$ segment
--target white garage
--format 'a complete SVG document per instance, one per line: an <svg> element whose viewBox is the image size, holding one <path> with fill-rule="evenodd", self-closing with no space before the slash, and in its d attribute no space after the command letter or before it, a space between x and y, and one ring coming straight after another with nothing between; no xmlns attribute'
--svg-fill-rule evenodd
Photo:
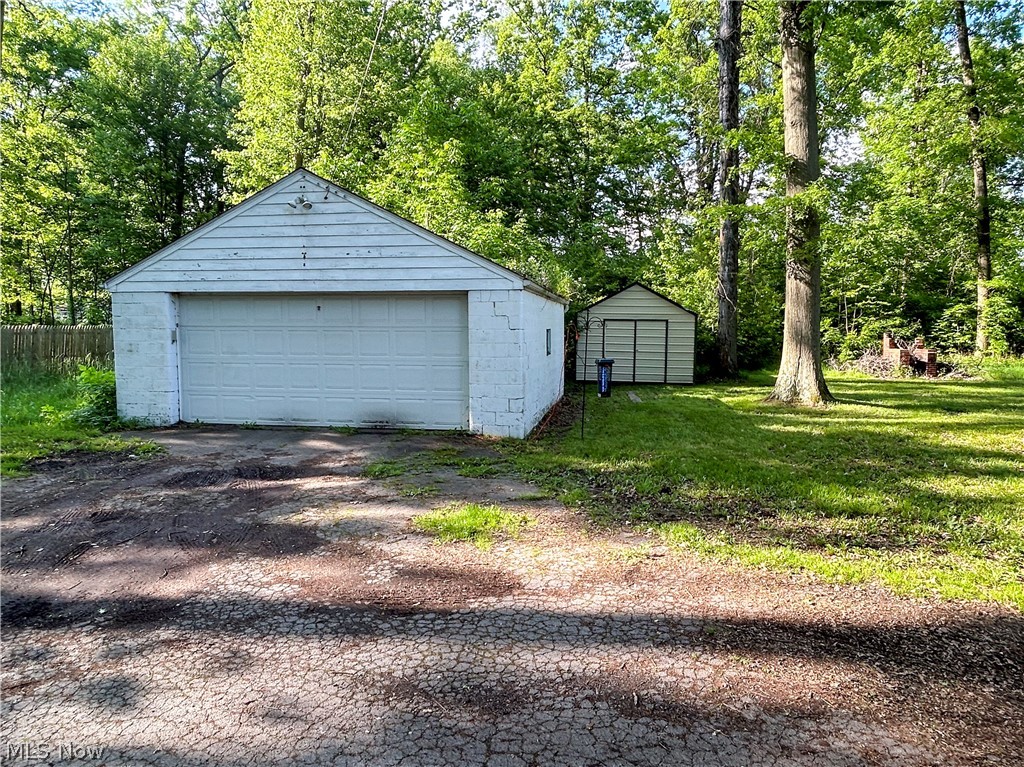
<svg viewBox="0 0 1024 767"><path fill-rule="evenodd" d="M160 425L179 421L232 424L373 426L468 430L492 435L524 437L563 394L563 299L522 276L439 237L307 171L300 169L107 282L112 295L119 413Z"/></svg>

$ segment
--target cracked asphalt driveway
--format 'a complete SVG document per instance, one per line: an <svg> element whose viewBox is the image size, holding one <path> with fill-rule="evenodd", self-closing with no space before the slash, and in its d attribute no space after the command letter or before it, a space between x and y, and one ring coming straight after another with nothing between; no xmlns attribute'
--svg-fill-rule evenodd
<svg viewBox="0 0 1024 767"><path fill-rule="evenodd" d="M367 463L434 451L486 457L489 443L467 437L203 428L150 433L168 452L145 460L122 455L75 455L38 462L33 475L3 485L3 762L12 764L203 765L279 764L384 765L1019 765L1024 759L1024 698L1021 691L1022 617L992 606L899 599L876 587L826 585L804 576L726 567L663 549L641 534L593 529L581 517L515 477L463 477L456 469L428 465L420 474L374 481L363 474ZM537 518L519 537L482 550L468 544L437 544L409 525L414 515L455 500L497 503Z"/></svg>

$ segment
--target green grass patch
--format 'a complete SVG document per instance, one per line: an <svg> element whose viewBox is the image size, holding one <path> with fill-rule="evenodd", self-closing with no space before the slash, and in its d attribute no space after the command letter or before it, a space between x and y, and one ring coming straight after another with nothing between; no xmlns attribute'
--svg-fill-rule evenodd
<svg viewBox="0 0 1024 767"><path fill-rule="evenodd" d="M507 511L496 505L484 505L473 503L449 505L416 517L412 523L416 529L429 534L443 542L469 541L481 548L489 548L498 536L516 537L524 527L535 522L529 515Z"/></svg>
<svg viewBox="0 0 1024 767"><path fill-rule="evenodd" d="M461 476L476 478L497 476L509 470L508 462L499 457L466 456L461 449L452 446L416 452L401 458L381 460L368 464L363 471L363 476L373 479L384 479L413 474L419 474L446 469L453 469Z"/></svg>
<svg viewBox="0 0 1024 767"><path fill-rule="evenodd" d="M413 498L423 498L436 496L441 492L435 484L417 485L409 483L403 483L398 489L399 493L402 497Z"/></svg>
<svg viewBox="0 0 1024 767"><path fill-rule="evenodd" d="M586 509L597 523L644 525L675 546L707 556L757 567L806 570L838 582L869 581L885 584L900 593L987 600L1024 607L1024 387L1011 378L977 381L877 380L852 373L828 376L838 404L810 411L765 404L772 377L760 373L740 383L685 387L645 387L640 405L622 396L588 400L585 440L577 429L535 442L504 442L501 449L519 472L544 486L562 501Z"/></svg>
<svg viewBox="0 0 1024 767"><path fill-rule="evenodd" d="M370 463L365 466L362 471L362 476L372 479L383 479L397 477L407 473L409 470L405 462L394 460L379 460Z"/></svg>
<svg viewBox="0 0 1024 767"><path fill-rule="evenodd" d="M26 474L25 465L31 460L73 451L97 452L102 451L116 451L131 452L136 455L146 455L162 451L155 443L122 437L104 432L104 427L119 426L108 419L92 417L94 376L84 382L74 375L20 369L12 372L5 371L0 396L0 475L17 476Z"/></svg>
<svg viewBox="0 0 1024 767"><path fill-rule="evenodd" d="M490 477L497 476L502 473L503 468L499 463L492 459L482 458L465 458L456 462L457 467L457 473L461 476L473 478Z"/></svg>
<svg viewBox="0 0 1024 767"><path fill-rule="evenodd" d="M1024 357L1004 356L983 356L963 354L964 355L940 355L940 361L953 364L958 369L974 377L992 381L1015 381L1024 382Z"/></svg>
<svg viewBox="0 0 1024 767"><path fill-rule="evenodd" d="M551 493L544 491L537 491L535 492L528 492L520 494L515 497L515 500L521 502L529 502L550 500L552 497Z"/></svg>

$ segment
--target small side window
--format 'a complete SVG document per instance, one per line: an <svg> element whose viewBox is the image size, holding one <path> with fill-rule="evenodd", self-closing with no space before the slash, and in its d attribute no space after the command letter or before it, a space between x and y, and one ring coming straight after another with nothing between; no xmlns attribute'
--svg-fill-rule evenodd
<svg viewBox="0 0 1024 767"><path fill-rule="evenodd" d="M550 328L546 330L546 352L547 356L550 356L552 352L552 332Z"/></svg>

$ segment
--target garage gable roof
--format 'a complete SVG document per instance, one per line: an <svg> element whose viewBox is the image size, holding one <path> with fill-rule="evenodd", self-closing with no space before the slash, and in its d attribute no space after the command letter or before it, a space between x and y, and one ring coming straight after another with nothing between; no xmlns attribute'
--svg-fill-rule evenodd
<svg viewBox="0 0 1024 767"><path fill-rule="evenodd" d="M252 195L233 207L108 280L104 285L109 289L113 289L181 251L196 250L221 227L230 226L235 219L255 218L258 222L263 214L258 209L265 206L267 216L281 216L281 210L290 215L298 215L294 221L298 226L314 223L322 227L337 223L341 218L317 210L317 206L325 202L343 202L391 226L393 230L430 244L450 255L457 256L486 271L495 278L508 280L513 288L521 287L563 304L567 303L563 298L520 274L485 257L473 252L307 170L300 168ZM300 214L304 212L301 205L295 205L299 197L287 202L289 207L284 207L284 201L274 198L295 186L297 181L316 187L309 194L308 209L325 215L314 220ZM281 226L281 237L291 237L290 219ZM238 228L241 233L251 234L243 228Z"/></svg>
<svg viewBox="0 0 1024 767"><path fill-rule="evenodd" d="M639 282L633 282L625 287L586 307L582 311L587 312L603 303L620 295L633 288L639 288L653 295L676 308L688 313L697 318L698 314L676 302L657 291Z"/></svg>

